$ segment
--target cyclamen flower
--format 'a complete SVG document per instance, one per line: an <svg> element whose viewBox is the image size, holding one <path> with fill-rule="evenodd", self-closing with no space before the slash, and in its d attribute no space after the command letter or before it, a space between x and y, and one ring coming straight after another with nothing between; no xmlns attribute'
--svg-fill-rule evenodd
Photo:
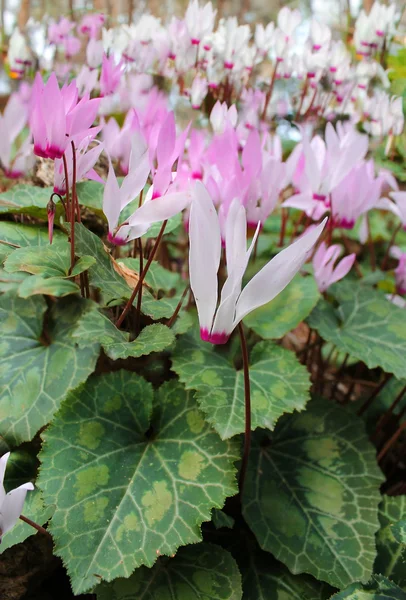
<svg viewBox="0 0 406 600"><path fill-rule="evenodd" d="M117 89L119 87L122 73L122 62L116 65L114 55L109 56L103 55L101 72L100 79L100 90L101 96L107 96L113 94Z"/></svg>
<svg viewBox="0 0 406 600"><path fill-rule="evenodd" d="M207 80L203 77L197 75L194 79L190 91L190 93L192 108L196 110L200 108L203 101L206 96L208 89L208 85Z"/></svg>
<svg viewBox="0 0 406 600"><path fill-rule="evenodd" d="M82 19L78 27L78 31L83 34L88 34L91 39L95 39L103 26L105 22L105 14L86 14Z"/></svg>
<svg viewBox="0 0 406 600"><path fill-rule="evenodd" d="M16 28L10 38L7 57L8 59L10 69L10 73L12 77L20 79L24 75L26 68L31 66L32 62L32 55L25 38L21 33L18 28Z"/></svg>
<svg viewBox="0 0 406 600"><path fill-rule="evenodd" d="M35 486L30 482L26 483L12 490L6 494L3 483L7 462L10 454L9 452L0 457L0 542L3 535L13 528L21 514L26 496L27 491L33 490Z"/></svg>
<svg viewBox="0 0 406 600"><path fill-rule="evenodd" d="M35 78L32 95L32 111L30 119L30 125L34 140L34 153L44 158L62 158L71 137L80 134L85 137L96 116L100 100L96 99L89 100L86 95L78 102L78 90L74 81L60 90L55 73L52 73L45 86L39 74Z"/></svg>
<svg viewBox="0 0 406 600"><path fill-rule="evenodd" d="M221 238L219 220L213 203L203 183L196 181L189 219L189 236L190 240L189 261L190 285L195 298L199 317L201 338L214 344L223 344L227 342L234 329L248 313L272 300L285 288L304 263L325 226L326 219L319 225L282 251L261 269L245 287L241 292L242 280L259 231L259 226L248 250L246 249L247 235L247 225L245 209L238 201L234 201L230 207L226 223L226 249L228 277L221 291L220 303L218 305L218 281L217 274L220 262L221 248Z"/></svg>
<svg viewBox="0 0 406 600"><path fill-rule="evenodd" d="M201 9L198 0L190 0L185 16L185 22L190 38L191 43L194 45L199 45L202 39L211 34L213 30L216 15L217 11L213 9L212 3L208 1Z"/></svg>
<svg viewBox="0 0 406 600"><path fill-rule="evenodd" d="M354 252L337 263L337 261L342 251L341 245L334 245L327 247L326 243L322 242L315 253L313 259L314 274L319 291L323 292L327 290L329 286L345 277L351 269L355 261L356 256Z"/></svg>
<svg viewBox="0 0 406 600"><path fill-rule="evenodd" d="M215 133L219 134L223 133L229 125L234 129L237 123L238 115L236 107L233 103L229 109L226 103L222 103L218 100L215 104L210 114L210 122L212 126Z"/></svg>

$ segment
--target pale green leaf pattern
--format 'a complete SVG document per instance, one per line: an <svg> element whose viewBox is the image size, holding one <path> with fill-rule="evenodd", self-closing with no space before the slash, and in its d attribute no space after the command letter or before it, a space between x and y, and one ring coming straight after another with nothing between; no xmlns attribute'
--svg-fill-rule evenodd
<svg viewBox="0 0 406 600"><path fill-rule="evenodd" d="M258 335L264 339L280 338L293 329L302 321L307 317L315 306L320 296L314 277L304 277L298 274L292 281L274 300L260 308L257 309L245 317L244 322L247 326L255 331Z"/></svg>
<svg viewBox="0 0 406 600"><path fill-rule="evenodd" d="M172 368L177 374L187 389L197 390L197 399L208 420L224 440L245 431L245 411L243 370L237 370L225 355L210 344L201 340L197 326L193 332L182 336L178 341L172 357ZM284 413L303 409L308 399L310 383L307 371L298 361L294 354L270 342L260 342L253 350L251 360L250 374L252 405L252 428L261 427L272 429L280 416Z"/></svg>
<svg viewBox="0 0 406 600"><path fill-rule="evenodd" d="M178 381L169 382L159 389L152 420L153 387L138 375L123 370L103 376L91 378L82 389L71 394L44 435L45 443L40 457L42 465L39 483L46 503L55 503L57 508L50 526L57 554L62 557L70 575L74 592L78 594L91 588L102 579L110 581L117 577L128 577L136 567L143 565L152 566L159 555L172 555L178 547L201 540L200 523L210 520L212 507L222 508L226 497L236 492L235 469L232 464L238 456L236 445L222 441L203 419L191 394L186 392Z"/></svg>
<svg viewBox="0 0 406 600"><path fill-rule="evenodd" d="M0 377L2 384L0 395L0 434L12 445L31 439L41 427L47 424L67 394L85 380L94 369L99 352L99 344L94 344L80 350L72 337L78 319L88 303L80 298L63 299L54 305L47 317L46 326L46 333L44 333L44 315L47 309L46 301L38 295L23 301L11 294L0 296L0 319L2 335L0 345Z"/></svg>
<svg viewBox="0 0 406 600"><path fill-rule="evenodd" d="M377 534L376 538L377 550L378 554L374 566L374 571L385 576L397 584L401 587L406 588L406 544L398 541L394 535L393 526L406 517L406 496L384 496L379 511L379 519L381 524L381 528Z"/></svg>
<svg viewBox="0 0 406 600"><path fill-rule="evenodd" d="M404 545L406 545L406 519L402 519L396 523L391 527L392 533L395 539L400 543Z"/></svg>
<svg viewBox="0 0 406 600"><path fill-rule="evenodd" d="M19 184L14 186L10 189L0 194L0 214L24 214L47 220L47 205L53 192L53 187L48 187L42 188L34 186L30 184ZM60 202L55 202L56 206L56 212L55 219L57 220L64 210Z"/></svg>
<svg viewBox="0 0 406 600"><path fill-rule="evenodd" d="M376 554L375 533L379 527L378 515L379 489L383 477L376 463L375 449L365 434L362 421L349 411L326 400L321 399L310 403L306 412L285 417L280 422L271 438L259 432L254 438L243 501L243 514L262 548L270 552L285 564L294 575L305 572L336 587L342 588L355 581L366 581L370 578Z"/></svg>
<svg viewBox="0 0 406 600"><path fill-rule="evenodd" d="M218 546L211 544L202 543L180 549L174 558L160 558L151 570L145 567L138 568L129 579L119 579L110 584L102 584L96 591L98 600L237 600L241 600L242 596L241 583L241 577L236 563L230 553Z"/></svg>
<svg viewBox="0 0 406 600"><path fill-rule="evenodd" d="M134 341L129 342L129 333L117 329L107 316L96 310L92 310L82 316L75 331L74 336L80 346L85 346L96 341L101 344L107 356L114 360L131 357L135 358L155 352L161 352L170 346L175 341L175 336L171 329L164 325L159 324L155 324L145 327Z"/></svg>
<svg viewBox="0 0 406 600"><path fill-rule="evenodd" d="M406 600L406 593L394 583L382 576L374 575L371 581L366 586L359 583L355 583L344 590L335 594L331 598L331 600Z"/></svg>
<svg viewBox="0 0 406 600"><path fill-rule="evenodd" d="M362 361L370 368L380 367L389 373L393 373L399 378L404 377L405 369L406 341L406 322L403 309L397 307L387 300L383 293L358 283L349 281L343 281L331 287L328 292L333 294L340 306L336 309L325 300L321 300L309 317L309 325L318 331L325 340L331 342L344 352L348 353Z"/></svg>

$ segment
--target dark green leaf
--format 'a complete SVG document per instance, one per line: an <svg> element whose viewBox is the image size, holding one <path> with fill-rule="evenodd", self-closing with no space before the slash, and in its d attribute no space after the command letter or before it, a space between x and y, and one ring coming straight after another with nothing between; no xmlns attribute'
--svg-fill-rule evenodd
<svg viewBox="0 0 406 600"><path fill-rule="evenodd" d="M99 352L99 344L94 344L83 349L79 349L72 337L76 324L87 304L80 297L61 300L53 306L45 321L44 317L47 307L45 300L37 295L24 301L11 294L0 296L0 316L2 335L0 347L0 376L2 383L0 395L0 434L13 445L31 439L39 429L48 423L67 394L85 380L94 369Z"/></svg>
<svg viewBox="0 0 406 600"><path fill-rule="evenodd" d="M40 457L42 465L39 483L47 503L55 503L57 507L50 526L57 555L62 557L70 575L75 595L81 593L100 583L100 578L110 581L118 577L128 577L136 567L143 565L152 566L159 555L172 555L178 547L201 540L200 523L210 520L212 507L221 508L226 497L236 492L235 470L233 464L238 455L234 444L221 441L205 422L192 396L176 381L169 382L159 389L154 414L151 422L153 387L137 374L121 371L91 378L82 389L71 394L44 435L45 443Z"/></svg>
<svg viewBox="0 0 406 600"><path fill-rule="evenodd" d="M223 510L217 509L213 509L212 514L212 521L216 529L224 528L224 527L232 529L235 523L235 519L227 514Z"/></svg>
<svg viewBox="0 0 406 600"><path fill-rule="evenodd" d="M151 570L144 567L137 569L129 579L119 579L110 584L104 584L98 587L96 591L98 600L240 600L242 596L241 583L241 577L236 562L227 551L216 545L203 543L180 549L174 558L168 559L160 558Z"/></svg>
<svg viewBox="0 0 406 600"><path fill-rule="evenodd" d="M339 588L344 587L355 581L366 581L370 578L376 554L375 533L378 528L378 505L380 501L379 486L384 478L376 463L375 449L364 432L362 421L349 411L326 400L311 401L305 412L282 418L269 441L260 431L254 438L243 501L243 514L262 548L283 562L293 574L308 573Z"/></svg>
<svg viewBox="0 0 406 600"><path fill-rule="evenodd" d="M376 541L378 554L374 566L374 571L387 577L401 587L406 587L406 545L398 541L394 536L393 526L397 524L400 520L406 518L406 496L384 496L379 511L379 517L381 528L377 534Z"/></svg>
<svg viewBox="0 0 406 600"><path fill-rule="evenodd" d="M403 309L398 308L386 299L384 294L354 281L344 281L334 285L329 291L339 303L337 310L325 300L320 301L309 318L309 325L318 331L323 338L337 346L342 351L348 353L362 361L371 369L379 366L389 373L393 373L399 378L403 377L405 372L406 338L406 322Z"/></svg>
<svg viewBox="0 0 406 600"><path fill-rule="evenodd" d="M0 214L24 214L47 220L47 205L53 192L53 187L48 187L44 188L36 187L30 184L19 184L14 186L9 190L0 194ZM61 202L56 202L56 214L55 218L57 221L59 217L63 212L63 208Z"/></svg>
<svg viewBox="0 0 406 600"><path fill-rule="evenodd" d="M359 583L355 583L346 589L332 596L330 600L406 600L406 593L401 590L397 585L383 576L375 575L369 583L365 585Z"/></svg>

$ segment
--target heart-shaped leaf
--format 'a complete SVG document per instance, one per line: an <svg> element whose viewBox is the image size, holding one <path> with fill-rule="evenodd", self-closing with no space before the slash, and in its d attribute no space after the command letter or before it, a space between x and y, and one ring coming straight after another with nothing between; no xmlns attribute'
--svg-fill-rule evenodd
<svg viewBox="0 0 406 600"><path fill-rule="evenodd" d="M110 581L118 577L128 577L136 567L143 565L152 566L159 554L172 555L178 547L201 540L200 523L210 520L212 507L221 508L226 498L236 492L235 469L232 464L238 456L235 444L222 441L204 420L191 393L187 393L178 381L169 382L159 389L152 419L153 387L134 372L120 371L91 379L79 390L70 395L44 435L45 442L40 457L42 467L38 484L43 491L45 502L57 505L50 527L57 555L62 557L70 575L74 593L79 594L93 587L101 578Z"/></svg>
<svg viewBox="0 0 406 600"><path fill-rule="evenodd" d="M366 582L371 577L373 564L376 556L375 533L378 528L378 506L381 498L379 490L383 477L376 463L375 449L364 432L363 422L351 412L324 399L311 402L305 412L287 416L281 419L272 435L259 432L254 437L243 497L243 514L262 548L284 563L293 574L309 573L335 587L342 588L356 581Z"/></svg>
<svg viewBox="0 0 406 600"><path fill-rule="evenodd" d="M194 331L183 336L179 339L172 357L172 368L177 374L187 389L197 390L196 397L203 412L207 415L207 419L224 440L245 431L245 408L243 371L236 369L226 356L210 344L201 340L196 326ZM309 376L306 369L298 361L294 354L270 342L258 343L251 355L250 375L252 411L252 428L261 427L272 429L280 416L286 412L303 409L309 397Z"/></svg>

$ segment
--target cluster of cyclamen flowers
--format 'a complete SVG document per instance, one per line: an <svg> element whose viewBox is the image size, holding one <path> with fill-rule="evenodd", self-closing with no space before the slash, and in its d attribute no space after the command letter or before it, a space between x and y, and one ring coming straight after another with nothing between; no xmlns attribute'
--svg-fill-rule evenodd
<svg viewBox="0 0 406 600"><path fill-rule="evenodd" d="M389 86L388 75L379 62L382 49L387 49L395 33L398 20L394 5L386 6L376 1L369 15L362 11L357 19L353 41L360 60L354 61L349 50L341 40L334 40L330 28L314 19L309 23L304 22L300 12L285 7L280 10L276 23L257 24L254 31L247 25L240 25L235 17L221 19L215 29L216 12L210 2L200 8L197 0L191 0L183 20L174 17L166 25L153 15L143 14L136 24L105 28L103 15L86 15L78 26L64 18L49 25L43 46L47 44L53 53L53 67L60 79L66 79L72 72L76 73L80 96L89 93L104 97L99 109L104 115L128 110L140 92L152 85L151 74L159 74L172 81L173 92L188 97L194 108L199 109L208 93L228 101L240 100L242 104L239 121L242 129L260 128L265 117L306 116L310 115L331 118L337 115L351 117L352 122L362 122L365 130L373 135L400 134L403 123L401 99L391 97L381 89ZM21 33L16 29L10 41L9 57L10 69L20 77L26 66L32 63L32 53ZM70 59L85 48L86 63L79 68ZM45 69L49 67L48 53L42 48L39 64L45 60ZM64 61L58 59L60 50Z"/></svg>
<svg viewBox="0 0 406 600"><path fill-rule="evenodd" d="M194 183L199 179L218 211L219 237L226 246L228 226L236 217L236 204L244 209L246 224L258 234L269 216L278 206L302 210L307 225L328 216L330 235L333 229L351 229L361 220L360 238L363 243L368 238L368 213L374 209L390 210L406 225L405 193L397 191L397 182L387 170L377 170L373 160L367 158L369 135L359 133L360 125L371 135L399 135L404 123L400 97L390 99L384 91L371 85L379 77L384 88L388 78L375 58L390 41L396 17L392 9L376 3L369 16L362 12L356 23L354 38L357 50L363 49L363 59L355 67L343 42L333 40L330 28L313 20L299 45L298 33L302 28L301 12L284 8L279 12L277 24L257 25L253 37L249 25L238 25L236 18L223 19L214 30L215 13L210 2L202 7L192 0L183 20L173 18L167 27L151 15L143 15L135 25L104 29L102 15L86 15L75 30L86 42L86 64L79 69L68 60L80 50L81 38L74 36L74 25L66 17L48 27L48 41L56 48L62 48L65 56L63 64L55 58L54 69L45 84L38 72L32 85L24 81L10 99L0 123L0 158L6 176L16 178L26 173L33 165L32 141L35 155L55 160L55 192L63 196L73 177L73 161L77 180L85 177L104 182L93 168L103 151L108 155L109 171L105 186L103 206L109 225L109 241L121 246L145 234L151 225L184 211L187 226L192 199L206 194ZM322 291L350 270L356 256L347 257L335 267L342 248L332 245L321 244L314 257L314 274ZM197 125L178 130L171 107L185 93L197 109L209 92L216 101L209 115L209 123L202 118ZM280 136L270 133L269 118L293 114L302 140L284 161ZM18 30L11 38L9 55L10 69L22 76L33 56ZM337 115L345 119L334 127L328 122L324 137L311 133L315 116L330 120ZM154 86L151 71L170 78L173 84L169 96ZM283 81L294 78L300 83L297 93L287 94ZM111 114L114 110L126 114L121 128ZM139 206L130 216L127 206L141 194ZM267 79L261 68L273 63ZM125 179L119 185L116 173L118 167ZM66 82L75 69L77 78ZM149 184L148 192L142 197L145 185Z"/></svg>

